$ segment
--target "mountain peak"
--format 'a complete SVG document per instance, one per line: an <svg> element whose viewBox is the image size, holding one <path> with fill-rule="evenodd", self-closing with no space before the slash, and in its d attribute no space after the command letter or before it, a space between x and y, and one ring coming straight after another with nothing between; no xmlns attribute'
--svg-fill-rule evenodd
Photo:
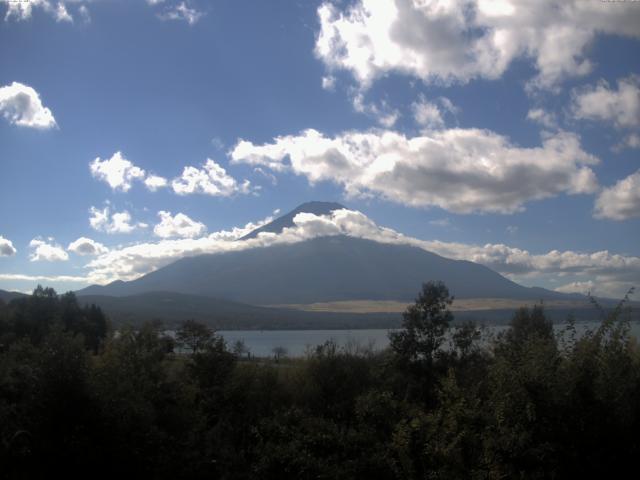
<svg viewBox="0 0 640 480"><path fill-rule="evenodd" d="M329 215L332 211L347 208L340 204L335 202L311 201L302 204L286 214L261 227L254 230L240 239L245 240L257 237L260 232L264 232L281 233L284 228L293 227L294 225L293 218L300 213L311 213L317 215Z"/></svg>

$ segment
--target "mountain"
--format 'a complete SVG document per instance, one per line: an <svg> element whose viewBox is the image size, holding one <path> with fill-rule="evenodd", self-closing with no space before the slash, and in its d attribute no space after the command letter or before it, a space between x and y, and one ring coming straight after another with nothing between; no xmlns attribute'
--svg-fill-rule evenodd
<svg viewBox="0 0 640 480"><path fill-rule="evenodd" d="M21 298L27 296L26 294L18 292L13 292L2 290L0 290L0 300L4 301L6 303L10 302L12 300L17 298Z"/></svg>
<svg viewBox="0 0 640 480"><path fill-rule="evenodd" d="M92 286L78 292L78 295L96 295L125 296L157 291L163 291L212 297L255 305L297 304L362 299L412 301L425 281L442 279L456 298L565 299L573 296L538 288L530 288L519 285L486 267L469 261L452 260L413 246L380 243L370 240L345 236L317 237L293 244L281 244L238 251L184 258L130 282L119 281L105 286ZM344 207L335 203L309 202L244 237L253 239L260 231L279 232L287 226L292 226L295 215L302 212L325 214Z"/></svg>
<svg viewBox="0 0 640 480"><path fill-rule="evenodd" d="M331 202L325 202L313 201L302 204L290 212L261 227L254 230L240 239L244 240L257 237L258 234L262 232L281 233L285 228L294 226L293 218L300 213L312 213L316 215L328 215L334 210L338 210L346 208L342 204Z"/></svg>

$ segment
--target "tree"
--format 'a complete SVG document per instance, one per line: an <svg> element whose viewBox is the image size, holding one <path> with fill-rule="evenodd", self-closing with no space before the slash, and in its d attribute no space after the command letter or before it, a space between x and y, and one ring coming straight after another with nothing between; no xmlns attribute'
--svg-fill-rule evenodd
<svg viewBox="0 0 640 480"><path fill-rule="evenodd" d="M278 362L283 358L287 356L288 352L286 348L282 346L277 346L272 349L274 356L275 361Z"/></svg>
<svg viewBox="0 0 640 480"><path fill-rule="evenodd" d="M444 336L453 317L448 308L454 300L444 283L431 281L423 284L422 290L416 300L414 305L409 306L403 314L403 330L389 333L391 350L404 363L422 363L427 365L431 364L444 340Z"/></svg>
<svg viewBox="0 0 640 480"><path fill-rule="evenodd" d="M506 333L506 339L510 344L517 345L521 345L534 339L551 341L554 337L553 330L553 325L551 320L547 319L542 304L535 304L531 310L527 307L521 307L515 313L510 323L510 328Z"/></svg>
<svg viewBox="0 0 640 480"><path fill-rule="evenodd" d="M176 339L181 348L187 349L191 351L191 353L195 354L204 349L211 343L214 337L214 333L211 328L204 324L193 320L188 320L183 323L176 333Z"/></svg>
<svg viewBox="0 0 640 480"><path fill-rule="evenodd" d="M250 351L243 339L239 339L234 342L234 343L232 347L232 352L239 358L241 358L245 356L250 357Z"/></svg>

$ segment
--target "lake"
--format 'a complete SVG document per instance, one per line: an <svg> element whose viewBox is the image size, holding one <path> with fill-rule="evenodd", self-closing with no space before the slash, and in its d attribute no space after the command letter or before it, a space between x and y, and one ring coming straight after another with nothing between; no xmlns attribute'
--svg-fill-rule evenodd
<svg viewBox="0 0 640 480"><path fill-rule="evenodd" d="M389 343L387 329L364 329L362 330L235 330L222 330L218 332L226 341L230 349L237 340L242 340L253 356L264 357L273 356L273 348L282 347L286 350L288 356L295 357L304 356L306 351L324 343L329 340L334 340L339 346L351 345L370 346L375 350L381 350L387 347ZM581 322L576 324L576 329L579 334L589 329L594 331L598 326L598 322ZM489 338L508 328L507 326L485 326L485 337ZM640 322L631 322L631 332L636 338L640 338ZM565 328L565 324L555 324L554 328L558 334Z"/></svg>

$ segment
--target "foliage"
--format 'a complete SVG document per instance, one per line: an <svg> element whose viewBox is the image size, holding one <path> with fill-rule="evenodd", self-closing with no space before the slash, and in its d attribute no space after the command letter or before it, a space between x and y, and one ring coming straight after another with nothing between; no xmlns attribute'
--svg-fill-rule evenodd
<svg viewBox="0 0 640 480"><path fill-rule="evenodd" d="M213 331L205 324L192 320L184 321L176 333L176 340L179 346L184 349L189 350L194 354L206 348L213 339Z"/></svg>
<svg viewBox="0 0 640 480"><path fill-rule="evenodd" d="M173 341L159 324L147 323L137 328L125 327L110 335L107 320L97 307L79 306L74 294L57 295L53 290L39 287L32 295L0 306L0 476L10 479L49 478L62 472L66 477L273 479L421 479L566 478L617 477L634 468L640 449L640 352L630 330L626 299L609 313L601 309L602 320L596 329L579 334L580 325L570 318L562 332L556 334L541 305L515 311L509 328L496 338L487 338L475 324L451 325L451 297L444 284L425 284L416 301L404 314L404 329L391 335L391 348L384 352L328 342L309 351L305 358L248 359L243 344L229 350L223 339L204 325L186 321Z"/></svg>
<svg viewBox="0 0 640 480"><path fill-rule="evenodd" d="M444 340L444 336L453 317L448 307L453 301L446 286L441 282L429 282L424 284L415 304L408 307L403 316L402 330L390 334L390 345L396 356L404 363L415 363L432 364Z"/></svg>

